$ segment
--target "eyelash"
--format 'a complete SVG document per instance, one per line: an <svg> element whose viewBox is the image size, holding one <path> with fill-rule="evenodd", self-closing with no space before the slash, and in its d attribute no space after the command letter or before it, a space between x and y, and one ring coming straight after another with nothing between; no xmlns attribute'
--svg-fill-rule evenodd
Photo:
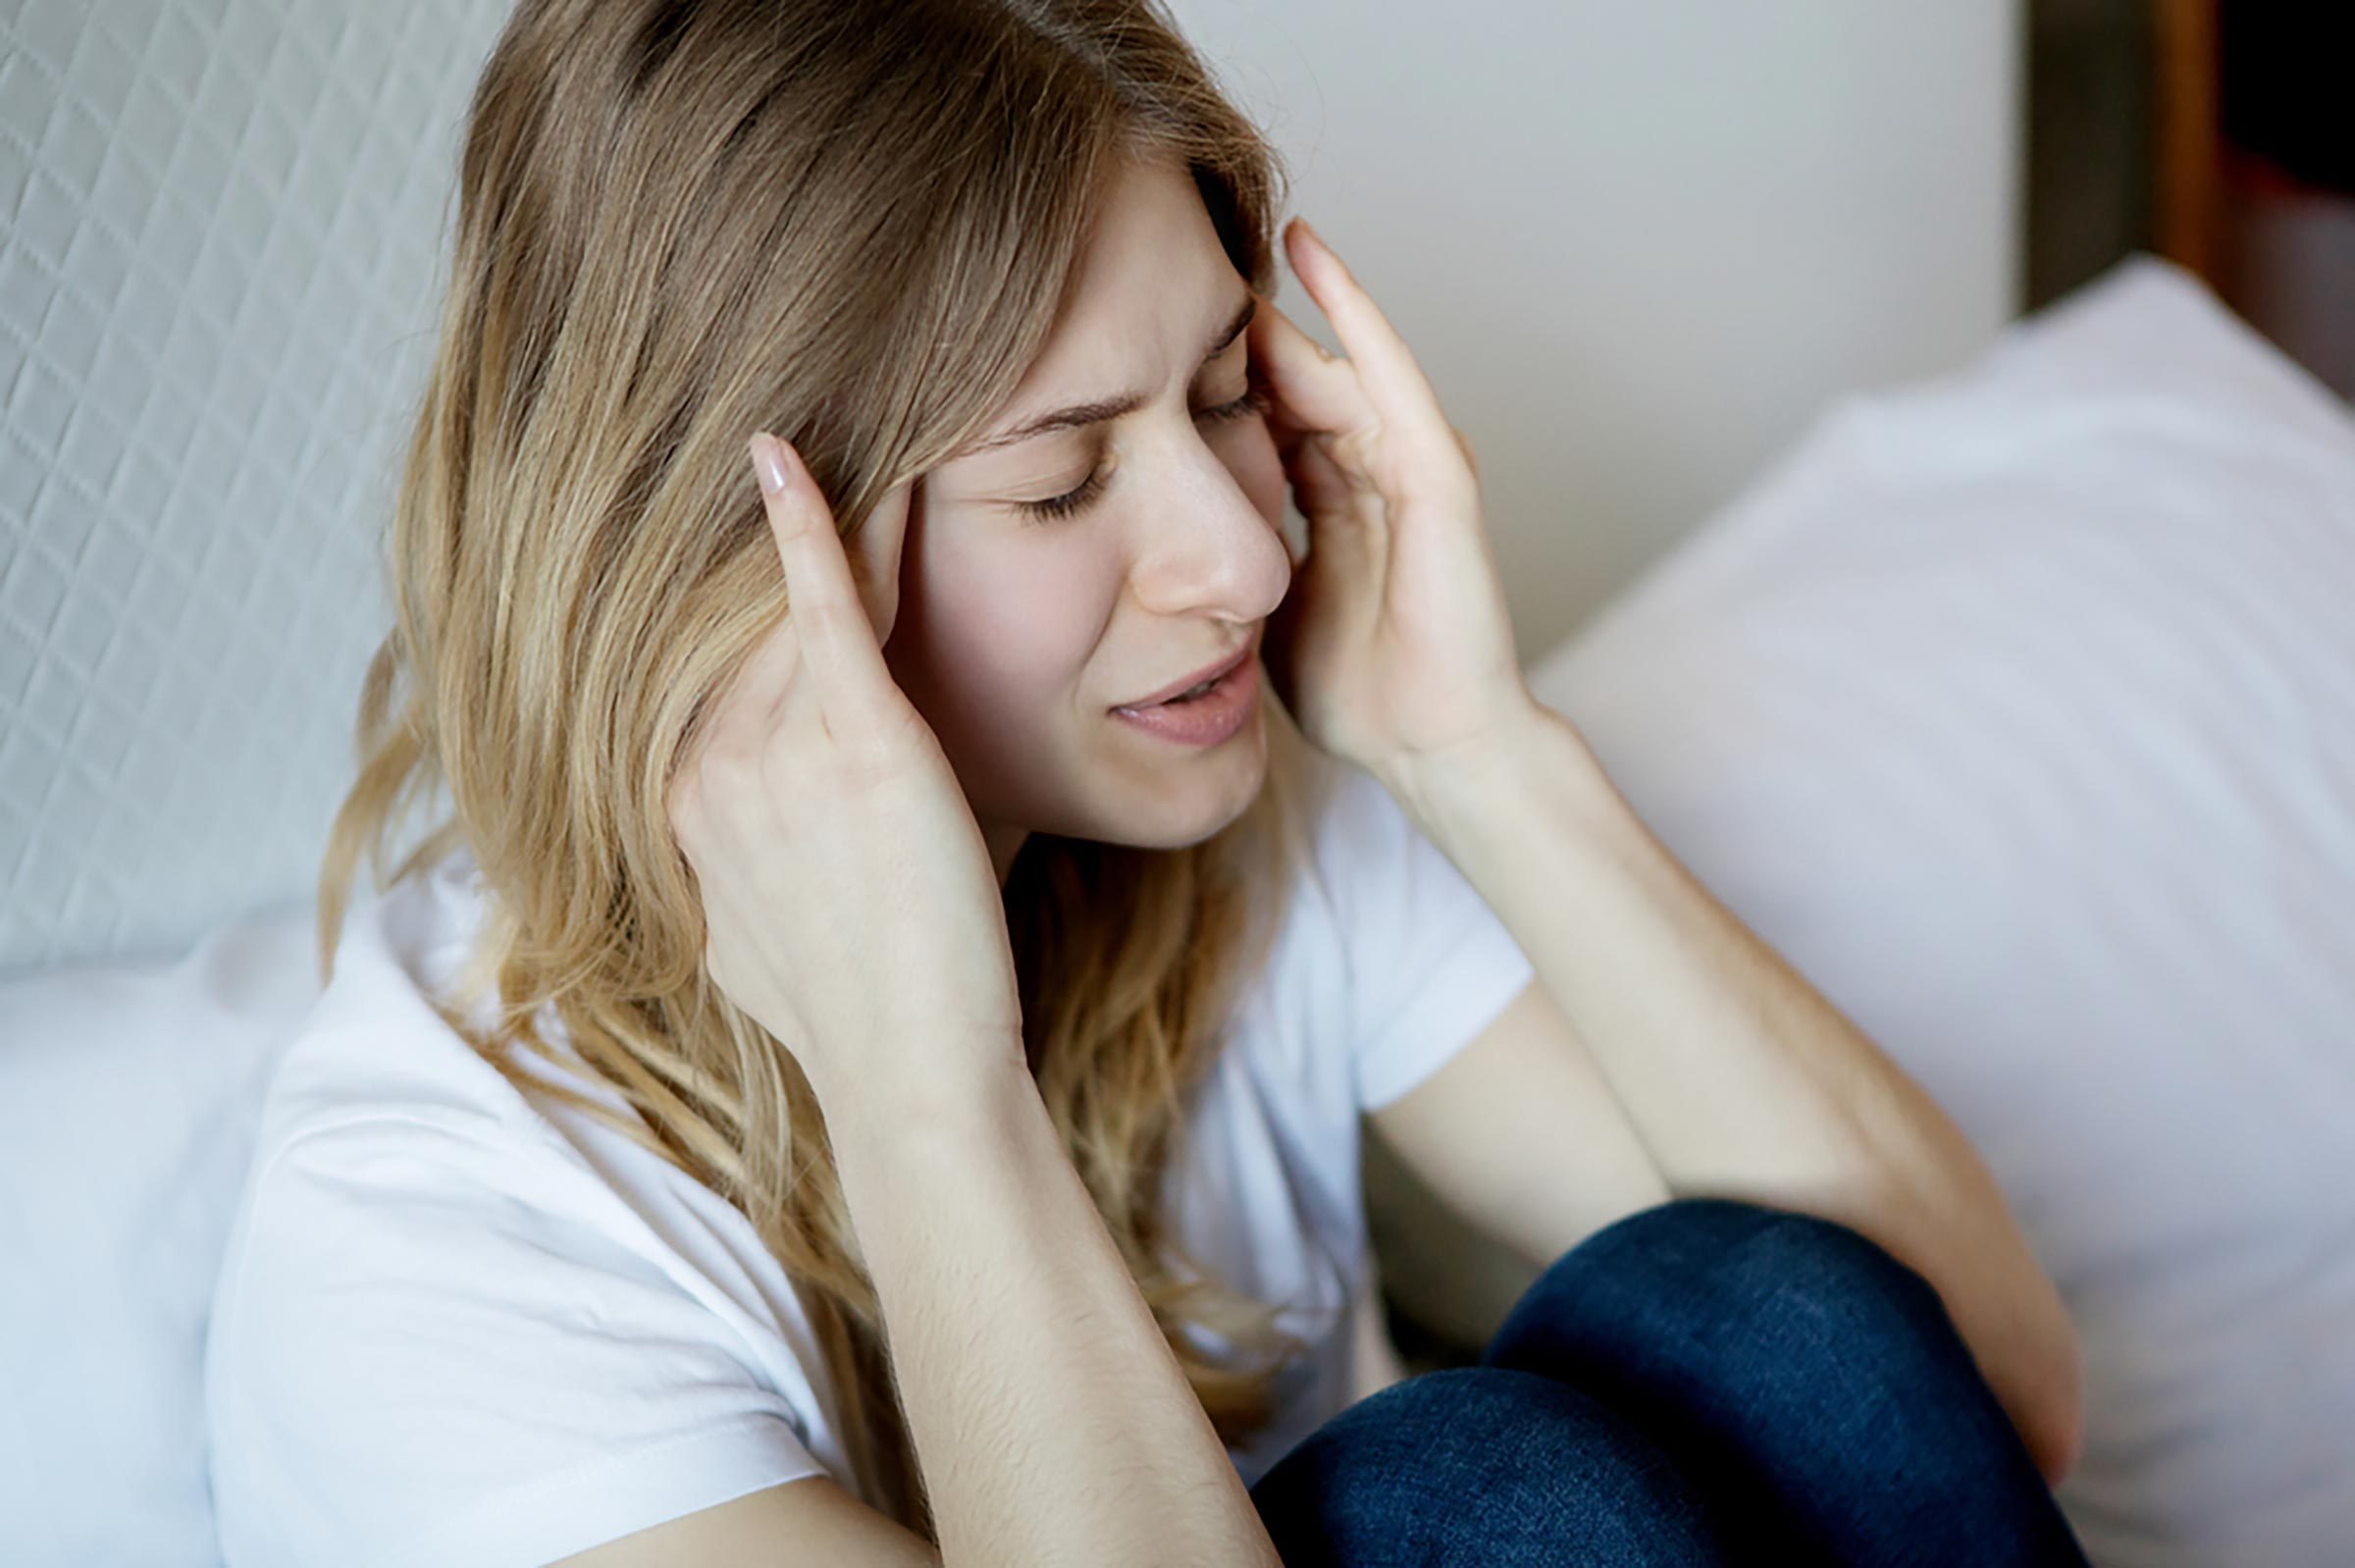
<svg viewBox="0 0 2355 1568"><path fill-rule="evenodd" d="M1101 492L1106 476L1099 466L1077 488L1064 496L1018 503L1023 512L1043 520L1054 520L1067 517L1085 507ZM1202 411L1200 417L1220 424L1267 413L1272 405L1271 395L1257 378L1253 376L1248 392L1236 400Z"/></svg>

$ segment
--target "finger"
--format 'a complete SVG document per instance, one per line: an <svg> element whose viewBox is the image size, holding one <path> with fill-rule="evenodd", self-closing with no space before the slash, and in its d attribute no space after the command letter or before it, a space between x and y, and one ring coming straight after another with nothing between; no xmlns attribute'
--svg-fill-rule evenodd
<svg viewBox="0 0 2355 1568"><path fill-rule="evenodd" d="M1372 493L1333 458L1324 438L1305 443L1293 471L1293 483L1310 523L1311 556L1322 555L1326 570L1356 571L1366 560L1381 560L1387 552L1388 530L1385 506L1379 495Z"/></svg>
<svg viewBox="0 0 2355 1568"><path fill-rule="evenodd" d="M1472 473L1476 483L1478 479L1478 458L1469 439L1461 429L1452 429L1452 435L1462 452L1467 469Z"/></svg>
<svg viewBox="0 0 2355 1568"><path fill-rule="evenodd" d="M1353 480L1333 457L1326 438L1316 437L1303 442L1286 470L1302 514L1314 524L1356 508L1362 496L1362 481Z"/></svg>
<svg viewBox="0 0 2355 1568"><path fill-rule="evenodd" d="M1278 434L1280 449L1288 450L1300 434L1338 434L1375 426L1381 417L1367 396L1357 371L1349 361L1327 350L1264 295L1247 332L1248 349L1254 369L1269 382L1276 402L1268 421Z"/></svg>
<svg viewBox="0 0 2355 1568"><path fill-rule="evenodd" d="M1339 257L1303 219L1296 218L1283 230L1293 269L1334 329L1374 409L1387 429L1400 432L1428 451L1458 453L1437 393L1406 343Z"/></svg>
<svg viewBox="0 0 2355 1568"><path fill-rule="evenodd" d="M704 777L706 767L735 767L762 753L784 707L781 699L796 690L795 673L800 665L799 637L789 615L782 616L697 709L677 751L677 763L665 788L665 800L673 826L685 850L704 813Z"/></svg>
<svg viewBox="0 0 2355 1568"><path fill-rule="evenodd" d="M782 696L791 689L802 661L799 632L790 613L780 616L711 693L694 722L686 759L732 750L757 750L760 736L766 732Z"/></svg>
<svg viewBox="0 0 2355 1568"><path fill-rule="evenodd" d="M900 579L915 482L912 478L893 487L851 534L846 544L860 596L879 645L888 645L896 622L900 599Z"/></svg>
<svg viewBox="0 0 2355 1568"><path fill-rule="evenodd" d="M843 733L896 691L855 580L829 505L788 445L765 432L752 438L755 466L787 578L788 619L798 628L803 679L811 683L829 732Z"/></svg>

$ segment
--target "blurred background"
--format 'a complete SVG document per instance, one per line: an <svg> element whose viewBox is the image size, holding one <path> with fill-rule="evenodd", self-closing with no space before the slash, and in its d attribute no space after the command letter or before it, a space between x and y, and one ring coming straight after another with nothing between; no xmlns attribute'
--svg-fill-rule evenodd
<svg viewBox="0 0 2355 1568"><path fill-rule="evenodd" d="M2344 397L2355 397L2355 105L2347 79L2355 54L2355 7L2285 0L2033 0L2029 12L2024 305L2035 307L2060 296L2133 249L2155 250L2200 274L2238 313Z"/></svg>

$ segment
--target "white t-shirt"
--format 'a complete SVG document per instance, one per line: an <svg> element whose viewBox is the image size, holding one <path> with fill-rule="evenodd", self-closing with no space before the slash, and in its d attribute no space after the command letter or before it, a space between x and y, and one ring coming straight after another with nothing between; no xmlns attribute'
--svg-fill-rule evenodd
<svg viewBox="0 0 2355 1568"><path fill-rule="evenodd" d="M228 1565L534 1565L820 1470L857 1494L825 1373L791 1285L743 1216L681 1172L576 1110L510 1086L426 1005L453 972L481 910L473 861L461 851L424 879L359 897L343 925L334 978L276 1069L214 1303L205 1362L214 1500ZM1262 1299L1296 1303L1282 1321L1320 1347L1279 1394L1280 1419L1230 1456L1248 1485L1317 1425L1399 1374L1379 1319L1359 1181L1359 1115L1403 1095L1474 1036L1533 978L1529 961L1484 902L1369 773L1339 766L1267 970L1244 989L1233 1026L1190 1113L1186 1157L1170 1172L1178 1231L1207 1268ZM575 1075L571 1083L618 1107L609 1091Z"/></svg>

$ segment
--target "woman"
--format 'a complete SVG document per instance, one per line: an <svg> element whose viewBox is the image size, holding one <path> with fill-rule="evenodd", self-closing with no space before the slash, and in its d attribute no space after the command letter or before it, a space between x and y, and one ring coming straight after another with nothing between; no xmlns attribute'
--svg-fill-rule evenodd
<svg viewBox="0 0 2355 1568"><path fill-rule="evenodd" d="M1271 303L1279 165L1149 0L919 0L899 4L523 0L487 65L466 131L452 287L390 540L396 620L362 696L360 770L322 871L323 1000L274 1078L208 1347L216 1497L230 1562L955 1563L2082 1561L2048 1492L2075 1443L2075 1362L2068 1323L1976 1158L1927 1098L1682 873L1520 675L1469 456L1403 343L1336 257L1294 224L1289 261L1347 350L1329 357ZM1463 1214L1547 1266L1477 1365L1399 1381L1364 1350L1373 1300L1355 1175L1360 1112ZM352 876L416 803L446 787L450 810L346 922ZM1281 527L1288 494L1310 524L1298 552Z"/></svg>

